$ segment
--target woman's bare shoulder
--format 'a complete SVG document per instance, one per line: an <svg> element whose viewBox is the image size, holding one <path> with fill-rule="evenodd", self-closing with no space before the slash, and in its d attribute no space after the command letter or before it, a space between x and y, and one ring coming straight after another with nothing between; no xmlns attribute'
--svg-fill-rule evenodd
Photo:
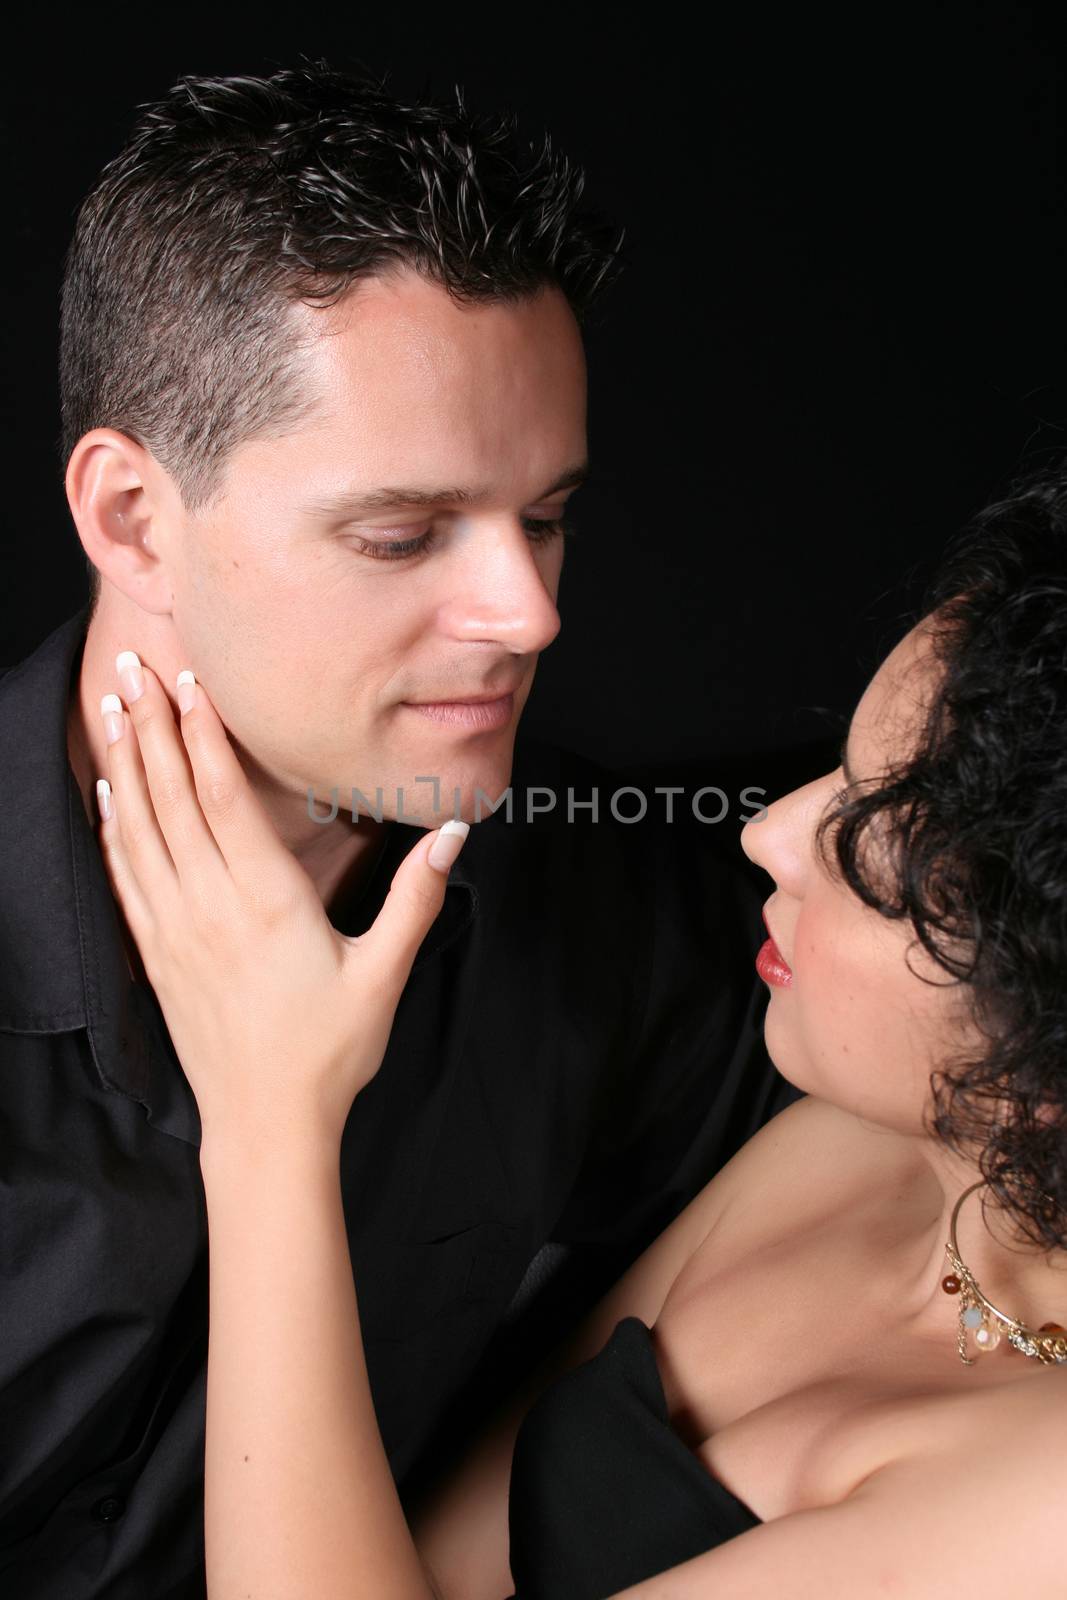
<svg viewBox="0 0 1067 1600"><path fill-rule="evenodd" d="M731 1247L746 1248L762 1234L780 1228L784 1218L790 1227L803 1226L819 1214L837 1208L870 1179L873 1159L900 1165L910 1141L889 1132L868 1129L852 1115L816 1098L806 1097L784 1109L760 1129L659 1234L590 1313L571 1338L569 1364L590 1358L602 1347L620 1318L635 1315L651 1327L657 1320L671 1290L697 1252L728 1226Z"/></svg>
<svg viewBox="0 0 1067 1600"><path fill-rule="evenodd" d="M761 1128L714 1177L693 1203L703 1210L711 1226L716 1225L728 1210L753 1210L770 1219L770 1206L777 1200L806 1209L839 1204L843 1192L910 1165L918 1165L914 1140L888 1129L864 1123L852 1113L809 1094L790 1105Z"/></svg>
<svg viewBox="0 0 1067 1600"><path fill-rule="evenodd" d="M1009 1351L1006 1359L1017 1364L1018 1374L1015 1380L979 1386L972 1391L958 1390L935 1397L921 1396L907 1402L894 1403L895 1425L892 1431L883 1425L886 1465L927 1456L940 1448L937 1442L954 1437L958 1446L968 1439L977 1448L981 1440L997 1439L998 1457L1013 1453L1038 1462L1042 1452L1048 1452L1047 1467L1052 1472L1054 1459L1062 1462L1062 1446L1067 1426L1067 1364L1045 1366Z"/></svg>
<svg viewBox="0 0 1067 1600"><path fill-rule="evenodd" d="M1062 1594L1062 1449L1067 1420L1067 1365L1022 1371L1016 1381L921 1401L899 1409L898 1445L843 1504L868 1503L877 1537L887 1518L899 1526L907 1525L916 1545L929 1544L931 1570L937 1566L937 1555L981 1557L984 1574L999 1585L1011 1584L1020 1572L1026 1572L1028 1594Z"/></svg>

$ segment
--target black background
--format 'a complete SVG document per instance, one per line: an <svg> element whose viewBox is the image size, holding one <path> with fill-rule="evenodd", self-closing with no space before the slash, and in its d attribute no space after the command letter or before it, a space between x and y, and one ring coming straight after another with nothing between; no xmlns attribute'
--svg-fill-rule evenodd
<svg viewBox="0 0 1067 1600"><path fill-rule="evenodd" d="M514 108L531 140L546 127L587 172L589 196L627 229L628 266L589 333L592 481L573 501L579 536L569 547L561 597L563 633L542 658L526 725L615 765L697 761L795 749L839 725L903 621L944 540L1023 465L1044 460L1065 446L1065 265L1056 8L979 3L954 6L704 10L582 10L337 12L330 20L267 24L254 12L152 14L137 6L48 16L5 84L7 373L1 661L17 661L86 597L86 576L57 461L56 343L61 262L80 200L123 139L137 103L160 96L179 73L267 73L305 54L386 73L397 94L444 94L459 80L475 110Z"/></svg>

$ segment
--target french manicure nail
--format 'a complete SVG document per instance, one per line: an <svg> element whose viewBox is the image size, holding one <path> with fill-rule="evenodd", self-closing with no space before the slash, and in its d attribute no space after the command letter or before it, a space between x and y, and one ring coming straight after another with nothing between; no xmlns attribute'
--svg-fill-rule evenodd
<svg viewBox="0 0 1067 1600"><path fill-rule="evenodd" d="M176 684L177 698L180 711L184 713L192 709L195 702L195 676L191 670L183 669L177 676Z"/></svg>
<svg viewBox="0 0 1067 1600"><path fill-rule="evenodd" d="M105 821L109 820L113 811L111 789L108 779L102 778L97 780L96 789L97 799L101 820Z"/></svg>
<svg viewBox="0 0 1067 1600"><path fill-rule="evenodd" d="M100 707L107 744L111 745L123 736L124 730L123 706L119 696L113 693L108 693L101 698Z"/></svg>
<svg viewBox="0 0 1067 1600"><path fill-rule="evenodd" d="M115 669L128 701L136 701L145 691L145 686L140 658L134 651L124 650L116 656Z"/></svg>
<svg viewBox="0 0 1067 1600"><path fill-rule="evenodd" d="M447 872L458 856L469 833L469 824L455 820L449 820L442 825L427 857L429 864L439 871Z"/></svg>

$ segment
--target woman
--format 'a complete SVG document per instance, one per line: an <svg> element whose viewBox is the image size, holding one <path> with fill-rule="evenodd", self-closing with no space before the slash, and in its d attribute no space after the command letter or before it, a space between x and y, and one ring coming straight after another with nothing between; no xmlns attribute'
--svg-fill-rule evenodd
<svg viewBox="0 0 1067 1600"><path fill-rule="evenodd" d="M1062 1594L1062 1442L1067 1430L1067 633L1067 482L1035 481L985 515L943 568L927 614L884 661L855 711L838 770L777 802L742 834L744 850L775 879L759 966L771 990L765 1036L776 1065L808 1095L763 1128L630 1268L564 1350L557 1381L512 1407L408 1528L374 1421L341 1204L338 1144L352 1099L377 1070L409 966L442 901L449 854L462 844L463 824L421 840L400 868L376 925L356 942L336 934L309 882L260 814L203 688L180 688L181 722L149 716L144 750L131 727L108 750L115 804L100 831L109 873L200 1106L211 1251L205 1539L210 1597L314 1596L316 1600L623 1600L699 1600L716 1595L935 1596L1022 1586L1030 1597ZM142 711L170 706L162 685L146 670Z"/></svg>

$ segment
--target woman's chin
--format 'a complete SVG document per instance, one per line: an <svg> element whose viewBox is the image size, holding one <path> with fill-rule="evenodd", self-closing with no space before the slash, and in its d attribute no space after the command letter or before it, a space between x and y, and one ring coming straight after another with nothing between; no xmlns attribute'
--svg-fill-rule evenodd
<svg viewBox="0 0 1067 1600"><path fill-rule="evenodd" d="M833 1098L826 1094L826 1086L812 1065L806 1053L799 1048L795 1036L790 1037L791 1031L775 1011L772 992L772 1004L769 1008L765 1019L764 1038L768 1054L774 1066L783 1078L802 1092L816 1095L821 1098Z"/></svg>
<svg viewBox="0 0 1067 1600"><path fill-rule="evenodd" d="M787 1018L782 1017L780 1007L776 1004L777 994L772 988L769 996L763 1024L764 1040L769 1055L777 1068L784 1076L788 1075L787 1069L794 1061L798 1054L795 1030L789 1027Z"/></svg>

